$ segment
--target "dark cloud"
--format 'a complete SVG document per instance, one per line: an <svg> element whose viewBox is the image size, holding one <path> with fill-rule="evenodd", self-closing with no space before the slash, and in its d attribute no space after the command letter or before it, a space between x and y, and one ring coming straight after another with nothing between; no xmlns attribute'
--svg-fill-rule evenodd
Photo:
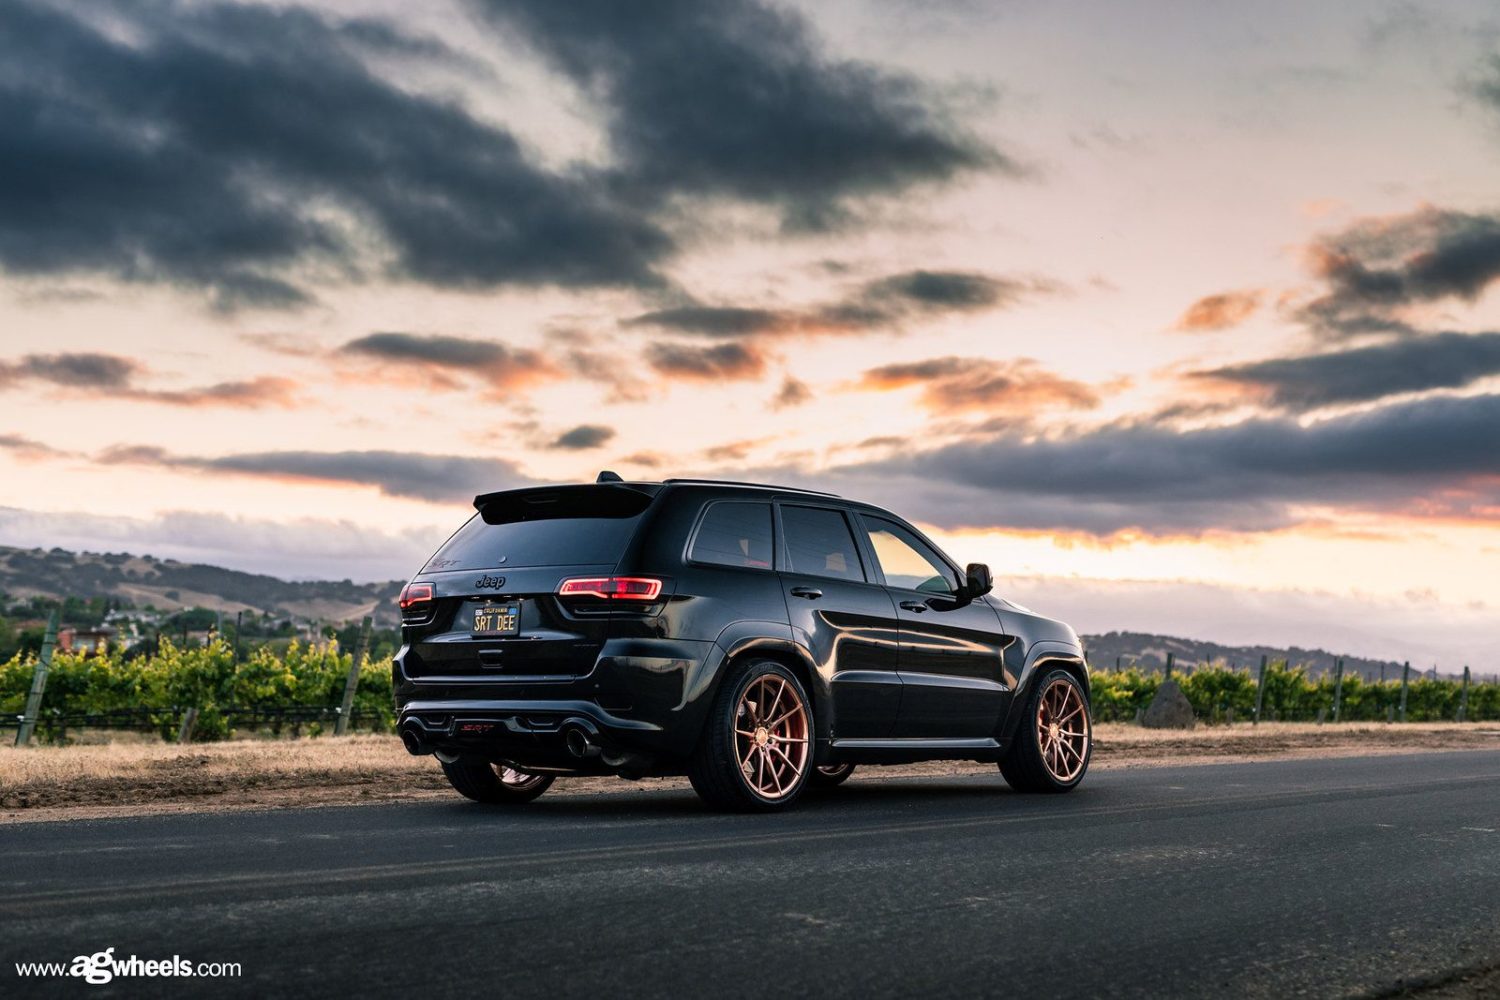
<svg viewBox="0 0 1500 1000"><path fill-rule="evenodd" d="M1226 426L1181 431L1153 423L1119 424L1049 438L1013 431L927 451L841 466L814 475L797 468L738 469L738 475L813 486L869 499L946 528L983 527L1110 533L1133 530L1159 534L1270 530L1296 523L1309 507L1429 514L1480 520L1500 502L1500 395L1426 398L1302 426L1296 420L1263 418Z"/></svg>
<svg viewBox="0 0 1500 1000"><path fill-rule="evenodd" d="M624 326L649 326L685 333L718 338L735 338L780 333L797 327L799 323L796 314L757 308L701 306L667 307L622 321Z"/></svg>
<svg viewBox="0 0 1500 1000"><path fill-rule="evenodd" d="M610 391L605 397L605 402L640 402L647 398L647 382L627 358L599 350L575 349L564 351L561 359L567 371L576 376L606 386Z"/></svg>
<svg viewBox="0 0 1500 1000"><path fill-rule="evenodd" d="M552 441L549 447L554 449L571 450L586 450L599 447L616 437L616 431L608 427L597 425L580 425L565 432Z"/></svg>
<svg viewBox="0 0 1500 1000"><path fill-rule="evenodd" d="M931 411L941 413L975 412L1025 414L1044 408L1090 409L1100 404L1098 394L1087 385L1049 372L1030 359L1007 361L949 356L915 362L897 363L866 370L855 385L873 391L886 391L914 386L922 386L922 403Z"/></svg>
<svg viewBox="0 0 1500 1000"><path fill-rule="evenodd" d="M905 300L931 309L946 310L975 310L1014 300L1026 288L1022 283L978 273L916 270L874 281L865 288L866 297Z"/></svg>
<svg viewBox="0 0 1500 1000"><path fill-rule="evenodd" d="M660 342L648 345L645 352L646 358L652 368L663 375L692 380L742 379L753 378L762 374L765 368L765 357L753 346L736 343L727 343L705 346Z"/></svg>
<svg viewBox="0 0 1500 1000"><path fill-rule="evenodd" d="M125 399L189 407L208 406L228 406L250 408L269 406L293 407L297 404L297 383L285 378L267 376L178 390L149 389L138 385L138 377L147 373L145 367L132 359L97 353L64 353L52 355L27 355L13 362L0 361L0 387L31 381L46 383L103 398Z"/></svg>
<svg viewBox="0 0 1500 1000"><path fill-rule="evenodd" d="M621 463L649 468L656 468L665 463L666 457L650 452L637 452L619 459Z"/></svg>
<svg viewBox="0 0 1500 1000"><path fill-rule="evenodd" d="M713 446L703 450L702 454L704 458L711 462L739 461L744 459L754 450L767 444L774 439L770 438L762 438L732 441Z"/></svg>
<svg viewBox="0 0 1500 1000"><path fill-rule="evenodd" d="M990 275L976 272L913 270L866 282L836 300L800 309L774 309L734 306L689 305L653 311L622 321L624 326L646 326L710 338L742 340L757 337L842 335L881 331L897 331L905 322L952 313L975 312L1013 304L1027 294L1055 290L1050 283Z"/></svg>
<svg viewBox="0 0 1500 1000"><path fill-rule="evenodd" d="M1328 291L1302 309L1303 317L1317 327L1333 333L1409 333L1398 312L1405 306L1448 298L1475 300L1500 276L1500 215L1466 213L1429 207L1401 216L1363 220L1339 232L1323 237L1308 249L1314 272L1328 284Z"/></svg>
<svg viewBox="0 0 1500 1000"><path fill-rule="evenodd" d="M121 446L106 450L94 459L103 464L128 465L217 474L233 474L276 480L358 485L371 487L386 495L435 502L463 503L480 493L532 485L537 482L521 474L512 462L499 459L436 454L432 455L387 451L354 451L332 452L287 451L235 454L218 457L183 456L153 446Z"/></svg>
<svg viewBox="0 0 1500 1000"><path fill-rule="evenodd" d="M1500 111L1500 56L1492 56L1486 62L1482 76L1473 83L1473 93L1482 101L1488 104L1496 111Z"/></svg>
<svg viewBox="0 0 1500 1000"><path fill-rule="evenodd" d="M220 307L297 305L309 298L302 276L345 279L369 275L378 257L393 276L444 286L482 287L506 284L657 285L656 264L673 249L669 238L635 209L613 200L583 171L549 172L534 163L510 133L476 118L457 104L416 94L367 65L367 53L401 50L415 57L436 44L374 22L337 20L305 8L156 1L111 8L111 17L86 20L29 0L0 4L0 32L7 42L0 83L0 267L22 276L93 273L207 290Z"/></svg>
<svg viewBox="0 0 1500 1000"><path fill-rule="evenodd" d="M1299 412L1332 404L1370 401L1394 394L1465 387L1500 372L1500 333L1475 334L1445 333L1418 336L1350 350L1252 362L1196 372L1194 378L1227 383L1263 397L1270 404Z"/></svg>
<svg viewBox="0 0 1500 1000"><path fill-rule="evenodd" d="M814 394L808 385L792 376L788 375L784 380L780 388L771 401L771 407L778 410L799 406L812 401Z"/></svg>
<svg viewBox="0 0 1500 1000"><path fill-rule="evenodd" d="M68 453L36 440L15 434L0 434L0 451L7 451L25 460L34 460L66 457Z"/></svg>
<svg viewBox="0 0 1500 1000"><path fill-rule="evenodd" d="M1174 329L1190 332L1217 331L1237 325L1249 318L1260 306L1264 293L1257 289L1221 293L1203 297L1192 304L1175 323Z"/></svg>
<svg viewBox="0 0 1500 1000"><path fill-rule="evenodd" d="M133 389L120 395L128 398L186 407L214 407L221 406L257 409L269 406L284 408L294 408L301 404L297 391L301 387L294 381L279 377L263 376L247 380L222 382L208 386L181 390L153 390Z"/></svg>
<svg viewBox="0 0 1500 1000"><path fill-rule="evenodd" d="M24 380L36 380L71 388L104 389L124 389L141 369L140 365L131 359L99 353L62 353L50 355L29 354L13 362L0 361L0 386Z"/></svg>
<svg viewBox="0 0 1500 1000"><path fill-rule="evenodd" d="M376 360L395 367L394 374L403 379L410 368L429 371L438 370L476 376L497 387L514 388L553 374L554 368L551 362L537 351L511 347L496 341L470 339L443 335L421 335L399 332L380 332L352 340L338 349L340 354ZM445 376L435 381L443 387L456 388L459 383Z"/></svg>
<svg viewBox="0 0 1500 1000"><path fill-rule="evenodd" d="M727 197L777 206L789 226L820 228L848 217L853 199L899 192L917 183L946 181L971 170L1017 170L1013 162L958 126L934 90L910 75L827 55L802 16L750 0L662 0L622 4L607 0L555 3L544 0L471 0L474 5L504 30L517 29L554 65L602 101L615 163L613 183L633 196L654 199L681 193Z"/></svg>

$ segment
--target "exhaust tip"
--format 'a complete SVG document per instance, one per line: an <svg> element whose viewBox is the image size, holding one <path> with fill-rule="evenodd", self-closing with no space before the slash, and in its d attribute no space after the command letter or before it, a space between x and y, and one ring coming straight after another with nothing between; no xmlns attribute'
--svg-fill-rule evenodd
<svg viewBox="0 0 1500 1000"><path fill-rule="evenodd" d="M593 740L590 733L581 726L576 724L569 727L565 733L564 738L566 747L570 754L576 758L583 759L600 754L600 748Z"/></svg>
<svg viewBox="0 0 1500 1000"><path fill-rule="evenodd" d="M418 756L430 754L432 750L424 741L414 725L409 725L402 728L399 735L406 749L411 755Z"/></svg>

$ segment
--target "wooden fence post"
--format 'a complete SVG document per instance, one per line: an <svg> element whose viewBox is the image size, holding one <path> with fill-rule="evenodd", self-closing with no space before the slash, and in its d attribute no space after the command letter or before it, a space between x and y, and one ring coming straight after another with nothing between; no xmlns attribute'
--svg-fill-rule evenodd
<svg viewBox="0 0 1500 1000"><path fill-rule="evenodd" d="M1163 681L1167 680L1171 678L1174 663L1175 653L1168 651L1166 659L1164 675Z"/></svg>
<svg viewBox="0 0 1500 1000"><path fill-rule="evenodd" d="M178 737L178 744L184 744L190 742L194 732L199 711L197 707L190 707L184 711L180 726Z"/></svg>
<svg viewBox="0 0 1500 1000"><path fill-rule="evenodd" d="M20 747L28 744L34 731L39 713L47 676L56 644L59 621L59 609L54 609L49 617L38 661L34 671L32 683L17 731L15 746Z"/></svg>
<svg viewBox="0 0 1500 1000"><path fill-rule="evenodd" d="M1400 699L1399 717L1401 722L1405 723L1407 720L1407 708L1410 667L1409 660L1403 665L1402 683Z"/></svg>
<svg viewBox="0 0 1500 1000"><path fill-rule="evenodd" d="M1339 723L1341 714L1341 701L1344 667L1344 662L1342 656L1336 661L1335 670L1335 688L1332 713L1333 723Z"/></svg>
<svg viewBox="0 0 1500 1000"><path fill-rule="evenodd" d="M1258 677L1255 711L1253 725L1257 725L1261 718L1263 706L1265 678L1267 667L1268 655L1262 654Z"/></svg>
<svg viewBox="0 0 1500 1000"><path fill-rule="evenodd" d="M1466 721L1468 699L1470 682L1470 669L1467 665L1464 667L1460 702L1457 717L1457 721L1461 723Z"/></svg>
<svg viewBox="0 0 1500 1000"><path fill-rule="evenodd" d="M354 697L358 683L361 664L366 654L372 623L372 616L365 616L362 623L360 635L348 675L339 713L335 727L335 735L342 736L348 732Z"/></svg>
<svg viewBox="0 0 1500 1000"><path fill-rule="evenodd" d="M241 660L241 651L240 640L243 617L243 608L237 612L235 622L235 632L233 648L234 661L237 665Z"/></svg>

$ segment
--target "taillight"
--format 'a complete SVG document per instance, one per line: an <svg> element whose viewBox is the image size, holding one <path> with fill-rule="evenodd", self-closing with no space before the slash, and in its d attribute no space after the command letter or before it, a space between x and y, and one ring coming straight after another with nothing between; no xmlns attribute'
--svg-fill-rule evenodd
<svg viewBox="0 0 1500 1000"><path fill-rule="evenodd" d="M559 597L591 597L605 599L649 602L658 599L663 585L660 579L636 577L594 577L565 579L558 587Z"/></svg>
<svg viewBox="0 0 1500 1000"><path fill-rule="evenodd" d="M403 589L399 598L399 607L405 611L417 605L430 602L434 599L434 588L432 583L408 583Z"/></svg>

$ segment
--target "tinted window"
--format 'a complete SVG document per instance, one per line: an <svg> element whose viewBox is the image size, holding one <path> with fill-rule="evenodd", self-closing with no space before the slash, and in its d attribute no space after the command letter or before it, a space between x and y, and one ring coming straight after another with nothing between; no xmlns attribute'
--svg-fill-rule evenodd
<svg viewBox="0 0 1500 1000"><path fill-rule="evenodd" d="M864 581L864 576L853 538L842 513L835 510L794 506L782 506L782 521L791 572L849 580Z"/></svg>
<svg viewBox="0 0 1500 1000"><path fill-rule="evenodd" d="M892 522L879 518L865 517L869 538L888 586L897 588L952 595L957 589L956 575L937 553L908 530Z"/></svg>
<svg viewBox="0 0 1500 1000"><path fill-rule="evenodd" d="M698 562L744 567L772 568L773 541L771 506L767 503L735 502L717 502L709 506L693 542L688 558Z"/></svg>
<svg viewBox="0 0 1500 1000"><path fill-rule="evenodd" d="M467 570L484 568L595 564L614 564L618 562L634 533L641 517L566 517L488 524L477 514L439 549L423 568L427 571Z"/></svg>

